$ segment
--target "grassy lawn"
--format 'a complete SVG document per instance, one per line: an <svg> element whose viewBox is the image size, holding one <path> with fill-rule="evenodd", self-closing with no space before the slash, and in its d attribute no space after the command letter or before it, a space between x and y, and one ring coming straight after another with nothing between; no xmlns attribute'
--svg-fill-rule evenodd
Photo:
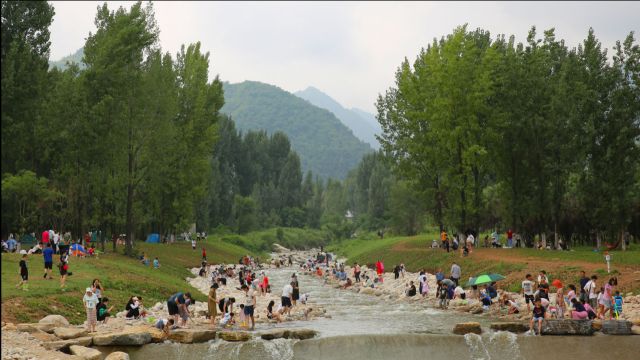
<svg viewBox="0 0 640 360"><path fill-rule="evenodd" d="M111 305L115 305L114 311L122 311L129 297L135 295L143 296L146 306L151 306L159 301L164 301L172 294L178 291L190 291L197 301L205 301L205 296L187 284L184 279L191 274L187 268L199 266L201 259L201 242L195 252L187 242L169 245L138 243L137 247L140 252L144 251L151 260L157 256L161 265L160 270L144 266L136 259L119 254L109 252L111 244L106 245L107 253L95 258L71 258L70 263L70 271L74 274L67 279L67 289L64 293L59 287L59 274L54 266L54 280L43 280L43 261L41 255L30 255L28 261L30 275L28 292L16 289L15 285L19 282L19 266L20 254L2 254L2 319L6 321L29 322L36 321L48 314L61 314L74 323L83 323L85 316L81 306L85 288L89 286L94 278L99 278L105 288L104 295L110 299ZM218 263L222 262L236 263L240 257L250 252L241 247L210 238L204 244L209 262ZM56 255L54 265L59 260Z"/></svg>

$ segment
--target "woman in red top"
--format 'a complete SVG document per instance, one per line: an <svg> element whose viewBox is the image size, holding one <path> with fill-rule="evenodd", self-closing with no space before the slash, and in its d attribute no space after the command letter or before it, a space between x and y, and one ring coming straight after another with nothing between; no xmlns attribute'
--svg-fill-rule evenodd
<svg viewBox="0 0 640 360"><path fill-rule="evenodd" d="M202 260L204 261L208 260L206 258L206 250L204 246L202 249Z"/></svg>
<svg viewBox="0 0 640 360"><path fill-rule="evenodd" d="M262 284L260 285L261 287L261 291L264 296L267 292L269 285L269 279L267 275L263 273L264 274Z"/></svg>

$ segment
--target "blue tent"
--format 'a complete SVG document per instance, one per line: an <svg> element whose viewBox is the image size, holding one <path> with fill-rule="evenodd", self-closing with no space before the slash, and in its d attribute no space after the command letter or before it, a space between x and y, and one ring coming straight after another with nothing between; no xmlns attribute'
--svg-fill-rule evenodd
<svg viewBox="0 0 640 360"><path fill-rule="evenodd" d="M87 252L83 246L79 244L72 244L70 248L71 249L70 254L74 256L82 255L85 254L86 256Z"/></svg>
<svg viewBox="0 0 640 360"><path fill-rule="evenodd" d="M148 243L160 243L160 239L159 234L155 233L151 233L153 234L149 234L146 241Z"/></svg>

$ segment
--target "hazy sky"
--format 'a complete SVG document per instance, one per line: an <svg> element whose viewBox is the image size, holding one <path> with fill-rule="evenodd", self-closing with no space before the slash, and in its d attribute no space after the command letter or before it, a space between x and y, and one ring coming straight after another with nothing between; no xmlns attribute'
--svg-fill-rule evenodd
<svg viewBox="0 0 640 360"><path fill-rule="evenodd" d="M335 2L160 2L154 4L162 49L175 54L182 44L200 41L204 51L211 51L211 76L219 74L222 80L233 82L253 80L274 84L292 93L314 85L348 107L358 107L374 113L375 98L393 84L395 71L404 57L414 60L421 47L450 32L456 27L468 22L470 29L481 27L495 34L515 35L518 41L524 41L530 27L535 24L539 31L555 26L557 38L564 38L569 46L575 46L585 38L589 27L593 28L605 47L610 48L633 30L638 38L640 27L640 2L437 2L433 3ZM51 30L51 59L55 60L72 53L82 46L89 32L95 31L94 20L96 7L103 2L70 2L54 1L55 15ZM110 2L108 7L115 9L120 6L130 7L131 2Z"/></svg>

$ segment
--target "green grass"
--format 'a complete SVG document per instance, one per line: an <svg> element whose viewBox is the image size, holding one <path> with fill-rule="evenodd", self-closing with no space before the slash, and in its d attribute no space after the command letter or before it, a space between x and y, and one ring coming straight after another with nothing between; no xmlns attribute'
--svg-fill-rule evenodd
<svg viewBox="0 0 640 360"><path fill-rule="evenodd" d="M360 239L348 240L330 245L329 250L347 258L349 264L356 262L372 267L378 259L382 259L388 272L397 264L404 263L408 270L414 272L424 269L432 273L441 268L448 275L452 262L456 262L461 266L463 279L483 273L497 273L507 276L507 280L501 282L501 286L512 291L519 291L519 283L525 271L535 274L539 270L533 264L529 264L529 257L532 261L539 260L548 261L550 265L547 269L550 278L559 278L570 283L577 281L577 274L581 268L580 263L602 264L606 267L602 253L595 252L590 248L578 248L573 251L543 251L532 249L510 249L503 255L520 259L523 261L507 261L478 259L472 255L468 257L461 257L459 252L446 252L441 249L429 249L433 239L439 240L439 234L433 232L410 237L391 237L383 239ZM634 249L626 252L616 251L612 253L612 264L618 264L628 266L640 265L640 250ZM628 284L630 290L637 290L637 283ZM595 271L602 276L606 275L606 270L600 269ZM618 274L618 270L612 270L612 274Z"/></svg>
<svg viewBox="0 0 640 360"><path fill-rule="evenodd" d="M43 280L43 263L41 255L29 255L28 263L30 275L28 292L14 288L20 279L18 263L21 257L17 254L2 254L2 319L24 322L36 321L48 314L61 314L73 323L83 323L85 316L81 306L85 288L89 286L94 278L99 278L105 288L104 295L110 299L110 304L115 305L114 312L122 311L129 297L135 295L142 296L146 305L151 306L157 302L161 302L177 291L187 291L192 293L197 301L204 301L206 297L184 281L190 274L188 268L200 266L202 243L194 252L189 243L184 242L168 245L139 243L135 246L139 252L144 251L151 260L157 256L161 265L160 269L144 266L134 258L110 252L111 244L106 245L107 253L97 258L72 258L70 262L70 271L74 274L67 279L67 291L63 292L59 288L59 274L54 267L54 280ZM209 262L216 263L225 262L234 263L249 251L236 245L210 238L204 244ZM58 262L57 255L53 262Z"/></svg>

